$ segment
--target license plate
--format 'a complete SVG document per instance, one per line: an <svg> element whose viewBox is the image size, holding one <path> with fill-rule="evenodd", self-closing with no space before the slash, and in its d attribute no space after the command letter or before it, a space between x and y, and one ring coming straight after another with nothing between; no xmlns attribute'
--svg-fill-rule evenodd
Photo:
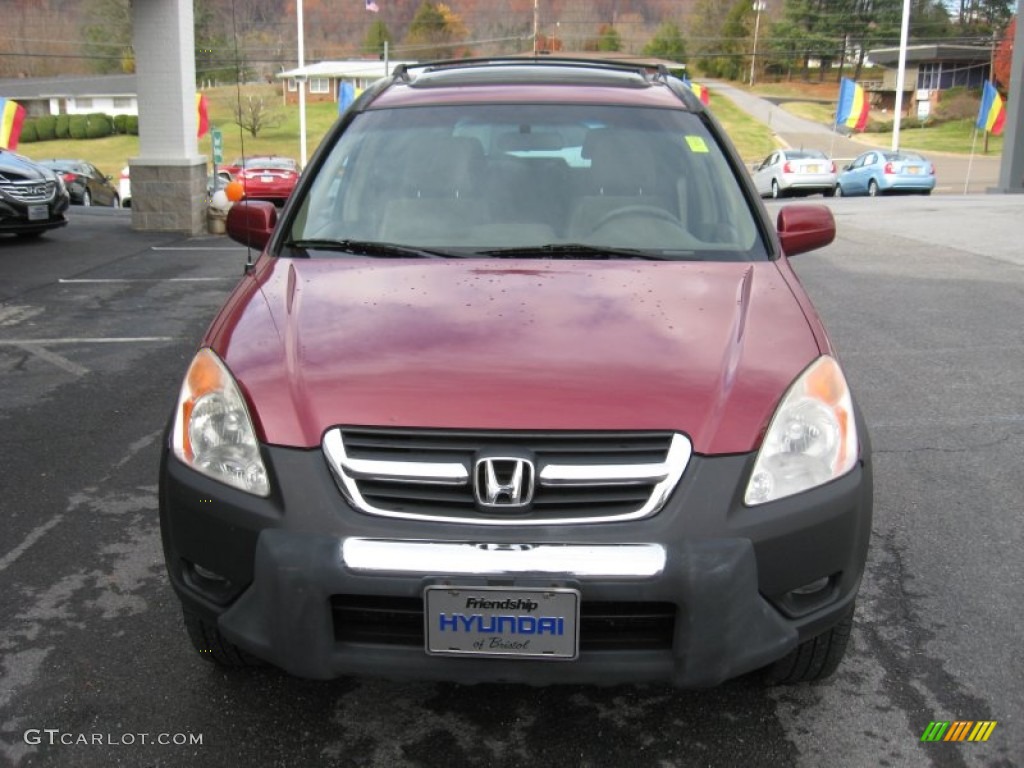
<svg viewBox="0 0 1024 768"><path fill-rule="evenodd" d="M269 183L273 182L274 178L273 176L269 175L263 175L265 176L261 176L261 182L264 183Z"/></svg>
<svg viewBox="0 0 1024 768"><path fill-rule="evenodd" d="M908 173L912 175L916 175L920 173L920 168L918 167L910 167L906 169L907 173Z"/></svg>
<svg viewBox="0 0 1024 768"><path fill-rule="evenodd" d="M572 660L578 657L578 642L579 592L572 589L521 589L497 587L463 588L432 586L425 589L426 652L433 655L506 657L563 660Z"/></svg>
<svg viewBox="0 0 1024 768"><path fill-rule="evenodd" d="M44 205L31 205L27 207L27 216L28 220L33 221L44 220L49 218L49 213L48 206Z"/></svg>
<svg viewBox="0 0 1024 768"><path fill-rule="evenodd" d="M817 165L811 165L806 168L807 172L812 174L816 174L821 172L821 166Z"/></svg>

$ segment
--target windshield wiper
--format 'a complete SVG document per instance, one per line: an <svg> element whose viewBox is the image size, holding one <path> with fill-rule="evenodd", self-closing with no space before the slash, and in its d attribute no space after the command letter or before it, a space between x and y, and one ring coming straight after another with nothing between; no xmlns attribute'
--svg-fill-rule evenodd
<svg viewBox="0 0 1024 768"><path fill-rule="evenodd" d="M649 251L639 249L599 246L580 243L562 243L534 246L521 246L477 251L478 255L493 256L503 258L570 258L609 259L618 258L652 260L666 260L665 256Z"/></svg>
<svg viewBox="0 0 1024 768"><path fill-rule="evenodd" d="M342 252L357 255L363 255L384 258L460 258L459 254L437 250L424 249L384 242L343 239L300 239L286 241L283 246L299 250L322 250Z"/></svg>

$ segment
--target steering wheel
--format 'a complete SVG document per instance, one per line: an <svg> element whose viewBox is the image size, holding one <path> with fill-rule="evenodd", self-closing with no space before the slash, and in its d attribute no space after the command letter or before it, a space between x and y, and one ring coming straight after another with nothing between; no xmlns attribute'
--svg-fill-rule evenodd
<svg viewBox="0 0 1024 768"><path fill-rule="evenodd" d="M630 205L610 211L593 226L593 232L621 218L643 218L659 220L670 223L681 231L686 231L679 219L671 213L663 208L649 205Z"/></svg>

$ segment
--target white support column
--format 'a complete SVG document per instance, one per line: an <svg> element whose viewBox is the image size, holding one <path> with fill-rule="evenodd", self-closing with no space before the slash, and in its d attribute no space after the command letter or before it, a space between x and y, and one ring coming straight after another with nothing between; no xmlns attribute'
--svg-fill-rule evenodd
<svg viewBox="0 0 1024 768"><path fill-rule="evenodd" d="M205 230L206 218L206 157L199 154L196 122L193 11L192 0L132 0L133 40L139 95L139 156L130 160L132 193L132 224L134 229L180 231L197 234Z"/></svg>

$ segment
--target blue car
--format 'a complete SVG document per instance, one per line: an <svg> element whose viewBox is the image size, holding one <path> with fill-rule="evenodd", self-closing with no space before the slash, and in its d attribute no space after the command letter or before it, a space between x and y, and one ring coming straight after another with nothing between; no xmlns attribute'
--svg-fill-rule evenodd
<svg viewBox="0 0 1024 768"><path fill-rule="evenodd" d="M920 155L908 152L894 152L875 149L861 154L838 175L835 196L842 196L896 194L903 193L929 195L934 188L936 182L934 165Z"/></svg>

